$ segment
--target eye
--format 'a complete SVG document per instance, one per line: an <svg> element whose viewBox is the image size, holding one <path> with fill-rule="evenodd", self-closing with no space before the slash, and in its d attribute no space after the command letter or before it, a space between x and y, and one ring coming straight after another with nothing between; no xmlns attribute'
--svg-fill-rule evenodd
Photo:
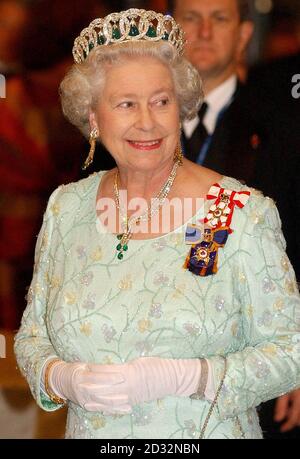
<svg viewBox="0 0 300 459"><path fill-rule="evenodd" d="M215 20L218 22L228 22L229 20L229 19L226 15L220 14L216 15L215 16Z"/></svg>
<svg viewBox="0 0 300 459"><path fill-rule="evenodd" d="M121 102L120 105L119 103L117 107L122 108L126 108L124 109L131 108L134 106L134 102L130 101L123 101L125 102Z"/></svg>
<svg viewBox="0 0 300 459"><path fill-rule="evenodd" d="M164 107L164 106L168 105L169 101L169 99L167 98L162 98L155 102L156 105L160 107Z"/></svg>
<svg viewBox="0 0 300 459"><path fill-rule="evenodd" d="M187 13L183 16L182 20L185 22L194 23L194 24L198 24L200 19L199 18L197 15L189 13Z"/></svg>

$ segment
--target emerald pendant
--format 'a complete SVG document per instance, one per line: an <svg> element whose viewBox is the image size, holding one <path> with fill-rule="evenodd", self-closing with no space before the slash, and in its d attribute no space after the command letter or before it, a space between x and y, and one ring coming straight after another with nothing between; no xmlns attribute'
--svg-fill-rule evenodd
<svg viewBox="0 0 300 459"><path fill-rule="evenodd" d="M124 256L124 252L127 252L128 250L128 241L130 238L131 233L129 232L128 232L121 234L117 235L117 238L119 242L117 246L116 247L117 253L118 251L117 258L120 260L122 260Z"/></svg>

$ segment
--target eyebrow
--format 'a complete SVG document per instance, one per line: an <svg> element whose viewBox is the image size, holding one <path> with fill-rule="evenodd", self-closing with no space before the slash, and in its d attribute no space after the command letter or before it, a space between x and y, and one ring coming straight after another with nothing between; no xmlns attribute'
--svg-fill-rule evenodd
<svg viewBox="0 0 300 459"><path fill-rule="evenodd" d="M113 94L110 99L111 101L122 98L133 98L137 96L137 94L135 93L128 93L124 94L120 93L121 94ZM165 88L161 88L153 93L151 96L152 97L156 95L160 94L164 92L170 93L174 93L174 89L170 87L163 87Z"/></svg>

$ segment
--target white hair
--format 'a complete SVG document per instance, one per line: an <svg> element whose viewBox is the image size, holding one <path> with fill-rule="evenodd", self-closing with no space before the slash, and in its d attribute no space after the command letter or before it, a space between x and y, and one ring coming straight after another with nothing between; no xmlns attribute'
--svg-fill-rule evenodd
<svg viewBox="0 0 300 459"><path fill-rule="evenodd" d="M70 122L80 129L87 138L90 132L89 117L90 112L94 109L101 98L101 92L104 87L107 69L111 66L126 62L128 59L140 57L150 57L155 58L168 66L172 76L179 107L180 121L191 119L195 117L203 100L203 93L202 82L198 72L186 59L178 55L175 49L170 43L163 41L152 43L145 41L133 41L119 44L98 46L91 52L83 63L73 65L61 83L60 88L61 101L64 114Z"/></svg>

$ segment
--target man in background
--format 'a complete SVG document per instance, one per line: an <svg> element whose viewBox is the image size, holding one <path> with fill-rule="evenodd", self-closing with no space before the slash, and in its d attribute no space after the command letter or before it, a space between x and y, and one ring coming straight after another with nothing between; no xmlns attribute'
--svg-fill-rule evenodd
<svg viewBox="0 0 300 459"><path fill-rule="evenodd" d="M255 162L260 150L263 134L260 130L255 118L245 109L242 96L243 89L238 79L238 64L251 38L253 30L253 24L249 19L249 13L243 2L237 2L237 0L189 0L184 2L176 1L174 5L175 16L186 32L186 56L197 69L202 77L204 84L205 99L198 116L193 120L183 124L183 142L185 154L189 159L205 166L216 170L221 174L233 176L248 183L252 182Z"/></svg>

